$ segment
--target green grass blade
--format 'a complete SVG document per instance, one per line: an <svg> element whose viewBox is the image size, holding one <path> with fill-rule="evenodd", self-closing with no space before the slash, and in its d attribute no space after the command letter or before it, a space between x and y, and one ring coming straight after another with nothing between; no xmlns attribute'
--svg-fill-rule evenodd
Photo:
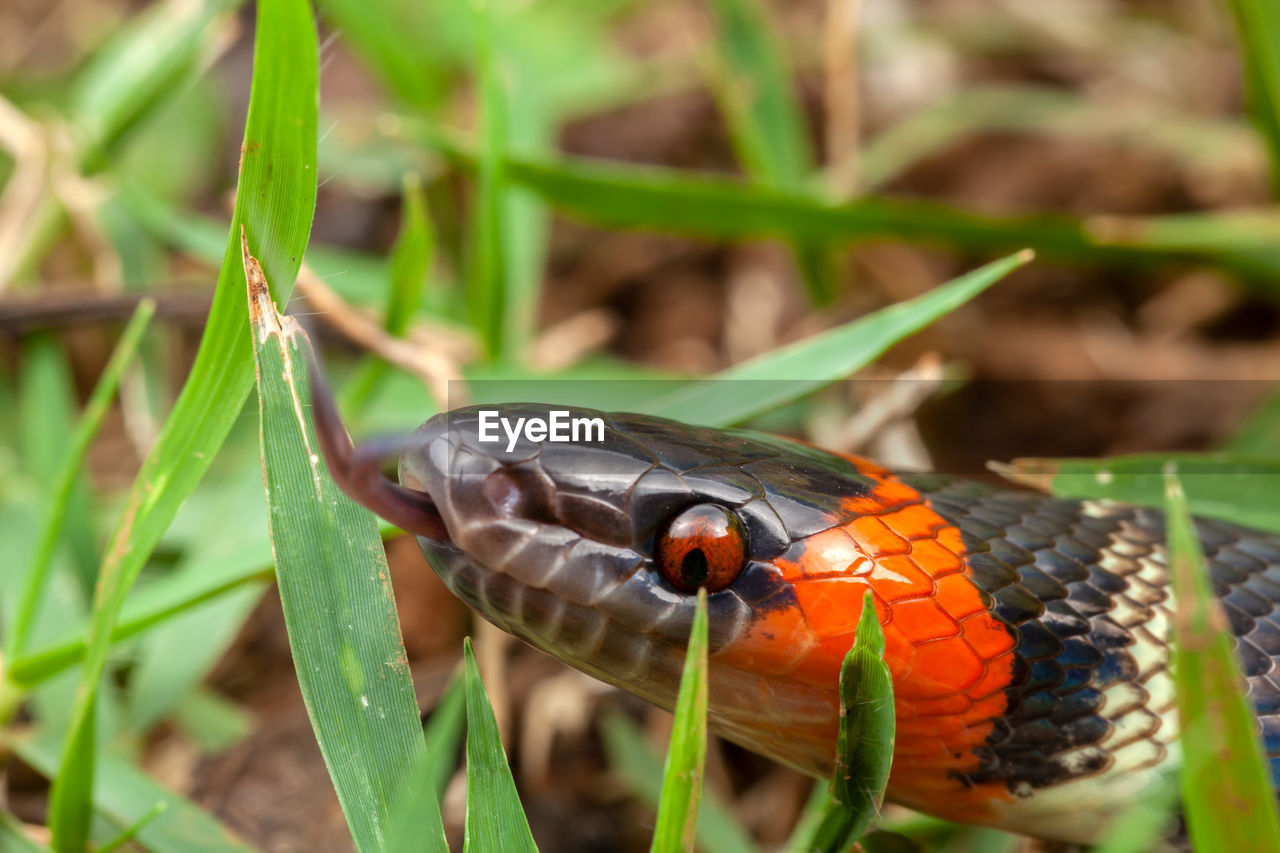
<svg viewBox="0 0 1280 853"><path fill-rule="evenodd" d="M325 15L342 37L394 94L417 109L427 111L435 107L447 91L446 68L441 65L435 44L438 34L432 20L432 7L427 4L396 2L392 0L322 0L319 4Z"/></svg>
<svg viewBox="0 0 1280 853"><path fill-rule="evenodd" d="M963 304L1033 257L1030 252L1021 252L975 270L910 301L899 303L824 333L771 352L727 370L711 379L693 383L641 406L641 411L693 423L720 426L740 422L858 371L902 339ZM750 382L728 380L759 380Z"/></svg>
<svg viewBox="0 0 1280 853"><path fill-rule="evenodd" d="M115 837L95 848L95 853L111 853L134 840L142 830L147 825L160 816L167 810L167 802L160 801L126 827Z"/></svg>
<svg viewBox="0 0 1280 853"><path fill-rule="evenodd" d="M675 853L693 848L707 749L707 705L708 699L707 668L707 593L700 588L688 645L685 664L674 712L673 728L663 773L663 780L651 850L655 853Z"/></svg>
<svg viewBox="0 0 1280 853"><path fill-rule="evenodd" d="M715 90L739 159L756 182L776 189L802 192L813 168L813 160L806 134L803 114L794 96L781 48L771 36L771 23L754 0L714 0L713 5L719 22L720 72ZM818 304L829 302L833 295L835 266L827 248L817 241L798 239L791 246L812 301Z"/></svg>
<svg viewBox="0 0 1280 853"><path fill-rule="evenodd" d="M1229 453L1245 456L1280 458L1280 393L1272 392L1270 396L1264 399L1236 430L1223 445L1222 449Z"/></svg>
<svg viewBox="0 0 1280 853"><path fill-rule="evenodd" d="M1057 496L1084 499L1106 499L1158 507L1165 502L1164 470L1168 464L1176 465L1192 513L1280 533L1280 457L1245 456L1228 453L1175 453L1170 454L1144 454L1098 459L1075 459L1020 458L1006 464L990 464L991 468L1012 481L1049 492Z"/></svg>
<svg viewBox="0 0 1280 853"><path fill-rule="evenodd" d="M390 275L391 286L384 318L384 328L392 335L399 337L405 334L422 301L423 291L434 253L435 235L420 177L416 174L405 175L402 199L402 226L391 254Z"/></svg>
<svg viewBox="0 0 1280 853"><path fill-rule="evenodd" d="M235 549L233 553L214 559L194 559L182 569L137 591L123 608L111 634L111 644L128 639L208 601L249 585L264 585L272 578L272 570L263 564L270 544L253 541ZM26 688L40 683L62 672L82 660L86 651L87 634L82 633L53 643L15 660L9 669L8 678L16 685Z"/></svg>
<svg viewBox="0 0 1280 853"><path fill-rule="evenodd" d="M652 167L628 166L582 157L541 158L508 156L504 175L510 182L530 189L564 212L606 228L635 228L713 239L738 240L769 238L844 242L888 239L956 247L969 252L1009 252L1027 245L1046 257L1072 262L1132 267L1177 258L1194 258L1272 281L1280 265L1273 234L1256 229L1244 232L1233 226L1227 236L1214 227L1223 216L1175 215L1128 221L1120 229L1100 230L1074 218L1051 214L988 216L927 200L867 197L838 204L812 195L773 189L722 176ZM474 169L475 155L464 137L406 119L401 133L438 151L465 168ZM1212 241L1201 238L1206 230L1219 232Z"/></svg>
<svg viewBox="0 0 1280 853"><path fill-rule="evenodd" d="M505 178L506 136L506 108L493 47L492 23L487 2L476 0L477 53L479 57L479 80L481 104L482 142L477 167L475 197L467 293L472 322L489 356L495 357L502 353L504 345L506 290L503 246L503 202Z"/></svg>
<svg viewBox="0 0 1280 853"><path fill-rule="evenodd" d="M78 853L87 849L94 786L97 713L97 689L77 708L83 715L82 719L72 718L69 738L64 746L64 753L57 776L51 787L48 818L52 847L60 853Z"/></svg>
<svg viewBox="0 0 1280 853"><path fill-rule="evenodd" d="M537 847L532 837L505 754L494 714L483 685L469 637L464 642L464 676L467 726L466 749L467 796L464 841L464 851L487 853L491 851L536 851Z"/></svg>
<svg viewBox="0 0 1280 853"><path fill-rule="evenodd" d="M109 540L97 590L80 684L73 708L62 768L55 779L50 802L57 850L82 850L87 836L86 769L92 765L91 741L84 732L91 724L94 695L104 671L114 625L130 587L182 501L195 488L238 415L253 380L239 236L243 225L271 280L278 283L277 299L287 299L307 242L315 200L316 115L318 87L316 34L309 4L302 0L282 0L258 5L254 71L233 224L208 321L192 370L171 414L129 492L119 524Z"/></svg>
<svg viewBox="0 0 1280 853"><path fill-rule="evenodd" d="M0 849L9 853L46 853L50 849L33 841L26 833L17 818L0 809Z"/></svg>
<svg viewBox="0 0 1280 853"><path fill-rule="evenodd" d="M794 97L780 47L770 36L771 26L762 9L752 0L713 0L712 5L719 23L719 51L723 68L718 92L739 157L752 175L767 186L797 188L807 179L812 168L812 156L806 136L803 115Z"/></svg>
<svg viewBox="0 0 1280 853"><path fill-rule="evenodd" d="M804 808L783 849L783 853L810 853L821 850L819 833L825 833L824 824L829 821L831 812L839 807L835 804L829 785L819 783L814 785Z"/></svg>
<svg viewBox="0 0 1280 853"><path fill-rule="evenodd" d="M75 80L72 95L73 126L82 149L82 162L90 172L108 163L109 152L125 133L155 112L158 106L188 83L204 59L211 57L214 46L241 0L201 0L197 2L172 2L155 5L129 23L90 60Z"/></svg>
<svg viewBox="0 0 1280 853"><path fill-rule="evenodd" d="M1116 820L1102 843L1092 848L1092 853L1127 853L1131 851L1157 849L1174 819L1174 810L1178 803L1178 787L1171 773L1168 777L1162 777L1146 790L1132 807Z"/></svg>
<svg viewBox="0 0 1280 853"><path fill-rule="evenodd" d="M839 733L834 790L835 798L858 818L850 827L854 838L860 837L879 812L892 763L896 727L892 678L883 658L885 645L872 594L868 591L865 596L854 645L846 656L841 668L840 685L842 712Z"/></svg>
<svg viewBox="0 0 1280 853"><path fill-rule="evenodd" d="M465 732L466 714L465 690L463 677L460 672L453 679L437 705L431 712L424 730L427 752L435 765L432 780L433 789L438 797L442 797L456 769L458 753Z"/></svg>
<svg viewBox="0 0 1280 853"><path fill-rule="evenodd" d="M357 848L364 853L386 849L391 813L424 746L415 696L403 645L385 555L374 516L347 497L321 467L310 408L302 403L311 399L306 337L294 320L278 315L257 262L248 255L246 243L246 266L261 418L261 446L277 581L300 688L323 756Z"/></svg>
<svg viewBox="0 0 1280 853"><path fill-rule="evenodd" d="M211 689L197 687L181 699L172 709L171 717L176 728L205 754L217 754L229 749L249 735L256 724L250 712Z"/></svg>
<svg viewBox="0 0 1280 853"><path fill-rule="evenodd" d="M841 715L837 746L836 770L827 795L815 792L802 822L789 844L789 849L841 853L863 838L870 824L879 814L892 763L896 727L892 678L883 658L885 644L872 595L868 590L865 596L854 643L843 662L840 675Z"/></svg>
<svg viewBox="0 0 1280 853"><path fill-rule="evenodd" d="M1229 0L1237 24L1251 109L1255 122L1268 144L1271 156L1273 185L1280 194L1280 6L1272 0Z"/></svg>
<svg viewBox="0 0 1280 853"><path fill-rule="evenodd" d="M118 826L130 826L160 803L164 803L164 812L138 829L137 840L145 849L162 853L251 853L252 849L194 803L158 784L144 772L123 758L108 754L100 754L96 763L95 810ZM58 771L60 746L53 733L44 732L15 738L10 743L14 752L25 762L44 775L52 777Z"/></svg>
<svg viewBox="0 0 1280 853"><path fill-rule="evenodd" d="M424 734L426 747L413 767L411 778L393 814L387 851L417 850L426 847L448 853L440 813L439 804L455 769L458 749L465 728L466 710L463 680L460 674L453 679L430 716ZM429 839L425 846L422 839Z"/></svg>
<svg viewBox="0 0 1280 853"><path fill-rule="evenodd" d="M155 310L154 300L144 299L139 304L107 362L78 422L51 484L46 513L36 551L26 572L24 593L13 625L6 637L4 659L13 662L23 653L46 587L55 549L65 521L67 500L80 473L90 444L100 428L125 369L131 360Z"/></svg>
<svg viewBox="0 0 1280 853"><path fill-rule="evenodd" d="M649 746L644 733L631 719L620 712L609 712L601 720L601 734L610 766L633 795L656 810L662 791L663 758ZM699 849L711 853L754 853L757 849L732 812L711 790L705 790L699 800L696 830L696 842Z"/></svg>
<svg viewBox="0 0 1280 853"><path fill-rule="evenodd" d="M61 340L53 333L39 333L24 342L19 386L21 398L15 409L21 438L17 446L23 469L42 487L44 503L48 508L56 507L59 514L57 539L49 545L67 553L84 595L91 596L99 561L93 527L87 475L83 467L76 468L65 495L57 481L66 463L67 450L75 439L77 410L75 382L69 356Z"/></svg>
<svg viewBox="0 0 1280 853"><path fill-rule="evenodd" d="M200 685L230 648L262 598L263 584L246 584L186 610L185 618L167 620L134 648L133 664L128 685L127 723L131 731L144 733L196 693Z"/></svg>
<svg viewBox="0 0 1280 853"><path fill-rule="evenodd" d="M1168 548L1174 605L1172 662L1181 730L1182 767L1180 779L1189 835L1194 848L1202 853L1280 850L1280 819L1265 756L1260 743L1255 712L1247 697L1244 678L1234 652L1232 636L1210 586L1203 556L1175 465L1168 466L1165 477Z"/></svg>
<svg viewBox="0 0 1280 853"><path fill-rule="evenodd" d="M389 273L390 286L383 318L383 327L392 336L403 337L422 301L423 291L434 251L434 232L420 178L416 173L406 174L403 182L401 228L391 254ZM387 363L373 355L368 355L342 391L343 408L358 410L365 404L389 369Z"/></svg>

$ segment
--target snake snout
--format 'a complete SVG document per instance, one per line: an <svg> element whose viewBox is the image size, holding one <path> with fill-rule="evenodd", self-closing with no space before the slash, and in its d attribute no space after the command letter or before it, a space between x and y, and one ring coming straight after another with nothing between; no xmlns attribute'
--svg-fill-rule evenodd
<svg viewBox="0 0 1280 853"><path fill-rule="evenodd" d="M537 404L507 404L500 407L459 409L431 418L418 431L400 460L401 484L429 494L440 510L453 542L466 551L491 550L486 540L496 527L522 531L529 525L554 525L605 546L632 547L636 544L635 526L627 506L629 487L654 464L650 457L638 454L634 444L608 426L605 415L591 410L558 408Z"/></svg>

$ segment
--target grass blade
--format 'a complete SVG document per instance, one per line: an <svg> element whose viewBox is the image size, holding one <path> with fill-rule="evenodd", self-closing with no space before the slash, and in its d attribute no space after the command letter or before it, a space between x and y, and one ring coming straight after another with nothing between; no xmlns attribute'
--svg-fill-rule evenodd
<svg viewBox="0 0 1280 853"><path fill-rule="evenodd" d="M1113 823L1102 843L1092 848L1093 853L1129 853L1129 851L1158 849L1160 843L1174 818L1174 810L1178 803L1178 787L1175 779L1171 773L1168 777L1162 777L1143 793L1140 799Z"/></svg>
<svg viewBox="0 0 1280 853"><path fill-rule="evenodd" d="M1274 234L1259 228L1243 231L1234 225L1235 216L1187 214L1119 220L1111 229L1061 215L988 216L927 200L867 196L839 204L810 195L750 185L734 178L652 167L627 166L581 157L536 158L510 156L505 163L505 176L511 183L528 188L564 212L607 228L635 228L713 239L738 240L769 238L845 242L887 239L956 247L968 252L1009 252L1027 245L1043 256L1070 262L1130 267L1181 258L1199 259L1272 284L1280 265ZM474 168L475 155L462 136L406 119L400 132L442 153L465 168Z"/></svg>
<svg viewBox="0 0 1280 853"><path fill-rule="evenodd" d="M845 377L867 365L895 343L956 308L1031 259L1032 253L1024 251L987 265L912 300L892 305L875 313L819 335L776 350L725 371L712 379L695 382L640 407L646 413L677 418L690 423L720 426L740 422Z"/></svg>
<svg viewBox="0 0 1280 853"><path fill-rule="evenodd" d="M503 246L503 210L504 168L506 153L506 109L493 48L492 22L487 2L475 2L475 8L481 104L482 141L476 173L475 203L467 294L472 322L488 354L494 358L504 350L506 292Z"/></svg>
<svg viewBox="0 0 1280 853"><path fill-rule="evenodd" d="M383 327L392 336L403 337L420 305L434 250L434 233L420 178L417 174L407 174L403 181L401 229L391 253L389 276L390 286L383 318ZM389 370L386 362L370 353L343 389L342 402L344 408L359 410Z"/></svg>
<svg viewBox="0 0 1280 853"><path fill-rule="evenodd" d="M789 79L779 46L770 38L770 25L762 9L751 0L715 0L711 4L714 8L720 31L719 48L723 68L718 92L739 157L752 175L766 185L781 188L798 188L807 179L812 167L812 157L806 137L803 116L791 90Z"/></svg>
<svg viewBox="0 0 1280 853"><path fill-rule="evenodd" d="M767 187L801 193L814 166L801 110L794 97L781 48L771 36L771 25L763 10L752 0L716 0L712 4L719 22L721 67L715 91L728 124L737 155L755 181ZM813 303L828 303L834 295L834 264L827 247L814 240L796 239L791 247Z"/></svg>
<svg viewBox="0 0 1280 853"><path fill-rule="evenodd" d="M108 754L100 754L96 763L95 809L117 826L130 826L160 803L164 803L164 812L138 829L137 839L146 849L156 851L182 851L186 853L251 853L252 849L192 802L158 784L141 770L123 758ZM41 773L51 777L58 771L60 747L57 738L48 732L14 738L10 743L14 752L25 762Z"/></svg>
<svg viewBox="0 0 1280 853"><path fill-rule="evenodd" d="M113 628L110 640L113 644L137 635L201 604L248 585L263 585L272 578L272 570L264 565L270 543L252 541L228 554L214 559L194 559L182 569L139 590L128 600ZM14 684L25 688L45 681L79 662L85 656L87 635L81 634L53 643L15 660L9 668L8 677Z"/></svg>
<svg viewBox="0 0 1280 853"><path fill-rule="evenodd" d="M661 796L663 760L649 745L642 730L631 719L620 712L610 712L601 719L601 733L609 763L632 795L656 809ZM695 838L698 848L709 853L755 853L756 847L729 808L708 789L699 799Z"/></svg>
<svg viewBox="0 0 1280 853"><path fill-rule="evenodd" d="M424 749L417 705L403 645L384 552L374 516L347 497L320 466L314 425L303 401L311 399L306 338L295 320L278 315L260 267L245 242L245 260L261 415L261 447L278 587L299 683L318 743L359 852L385 850L392 810L409 779L412 765Z"/></svg>
<svg viewBox="0 0 1280 853"><path fill-rule="evenodd" d="M448 849L440 821L439 803L456 767L457 753L464 731L466 711L463 678L455 676L430 716L424 734L427 747L413 767L411 778L393 814L388 851L416 850L424 847L422 839L429 839L428 847L446 853Z"/></svg>
<svg viewBox="0 0 1280 853"><path fill-rule="evenodd" d="M76 78L72 95L72 108L75 118L74 128L82 148L81 160L89 172L108 164L111 150L128 131L165 103L165 96L175 94L213 54L214 46L241 0L203 0L199 2L172 2L155 5L129 23L93 57Z"/></svg>
<svg viewBox="0 0 1280 853"><path fill-rule="evenodd" d="M36 552L26 573L26 584L14 624L6 637L4 660L15 661L24 650L47 583L55 548L59 540L66 515L65 510L66 502L81 471L88 448L101 426L125 369L131 360L155 310L154 300L144 299L139 304L116 345L94 389L76 426L64 456L53 479L48 498L48 504Z"/></svg>
<svg viewBox="0 0 1280 853"><path fill-rule="evenodd" d="M0 810L0 849L10 853L46 853L50 849L33 841L24 830L20 821L5 811Z"/></svg>
<svg viewBox="0 0 1280 853"><path fill-rule="evenodd" d="M879 814L892 764L896 725L892 677L883 659L885 645L872 594L867 591L853 644L843 661L840 678L841 710L835 773L827 797L816 792L804 821L789 845L789 849L815 850L827 853L841 853L863 838L870 824Z"/></svg>
<svg viewBox="0 0 1280 853"><path fill-rule="evenodd" d="M435 107L447 91L446 68L439 63L439 51L423 49L422 44L438 38L438 25L433 19L433 8L427 4L361 0L322 0L319 4L332 25L396 96L419 110L428 111Z"/></svg>
<svg viewBox="0 0 1280 853"><path fill-rule="evenodd" d="M1273 185L1280 194L1280 6L1270 0L1230 0L1229 4L1234 14L1241 46L1251 110L1254 120L1269 145L1273 172Z"/></svg>
<svg viewBox="0 0 1280 853"><path fill-rule="evenodd" d="M166 801L159 801L148 810L126 827L114 838L95 848L95 853L111 853L134 840L143 828L165 812L168 807Z"/></svg>
<svg viewBox="0 0 1280 853"><path fill-rule="evenodd" d="M287 299L307 242L316 196L316 118L318 82L316 34L309 4L303 0L282 0L258 5L254 69L233 224L207 325L193 368L168 420L127 496L120 521L108 543L95 598L83 668L62 763L50 797L55 849L77 851L84 848L88 827L88 794L93 762L92 737L88 735L96 691L104 670L116 619L133 582L184 498L195 488L236 419L253 380L239 241L240 228L245 226L270 276L280 287L277 299Z"/></svg>
<svg viewBox="0 0 1280 853"><path fill-rule="evenodd" d="M842 664L840 683L842 713L838 738L837 769L834 779L834 792L837 800L857 818L849 828L853 838L861 837L881 807L891 767L896 726L892 677L883 659L885 643L871 592L867 591L853 645Z"/></svg>
<svg viewBox="0 0 1280 853"><path fill-rule="evenodd" d="M79 416L71 361L60 339L54 334L46 332L33 335L23 346L19 386L20 400L16 408L20 439L17 447L23 468L41 487L43 502L49 508L53 499L60 516L57 541L49 544L68 555L77 581L86 598L92 595L99 559L93 527L87 475L83 468L77 469L68 490L61 496L62 487L57 481L62 472L68 449L76 438L76 421Z"/></svg>
<svg viewBox="0 0 1280 853"><path fill-rule="evenodd" d="M532 837L505 754L494 714L483 685L469 637L464 642L464 676L468 732L466 740L467 774L467 796L464 838L464 852L485 853L492 851L536 851L537 847Z"/></svg>
<svg viewBox="0 0 1280 853"><path fill-rule="evenodd" d="M405 175L402 193L402 226L391 254L390 271L390 289L384 319L384 327L389 334L400 337L405 334L421 302L434 251L434 231L420 176L416 174Z"/></svg>
<svg viewBox="0 0 1280 853"><path fill-rule="evenodd" d="M1280 457L1280 393L1271 392L1270 396L1266 397L1235 431L1222 446L1223 451L1242 456L1271 457Z"/></svg>
<svg viewBox="0 0 1280 853"><path fill-rule="evenodd" d="M1105 499L1159 507L1165 502L1166 485L1163 471L1169 464L1176 465L1191 512L1280 533L1280 522L1275 509L1280 503L1280 457L1247 456L1230 453L1176 453L1172 454L1144 454L1098 459L1074 459L1019 458L1009 463L989 463L989 467L1014 482L1049 492L1059 497Z"/></svg>
<svg viewBox="0 0 1280 853"><path fill-rule="evenodd" d="M424 732L428 755L433 759L434 771L432 780L433 788L438 797L442 797L457 767L458 752L464 735L466 719L465 689L461 672L455 676L429 717Z"/></svg>
<svg viewBox="0 0 1280 853"><path fill-rule="evenodd" d="M1280 851L1280 820L1265 756L1259 741L1254 710L1246 695L1244 678L1233 650L1233 639L1211 589L1203 557L1175 466L1170 464L1165 471L1169 564L1174 602L1172 661L1181 729L1182 768L1180 780L1189 835L1195 849L1204 853L1219 851Z"/></svg>
<svg viewBox="0 0 1280 853"><path fill-rule="evenodd" d="M674 712L673 728L663 773L663 781L651 851L655 853L672 853L693 849L707 747L707 704L708 700L707 669L707 594L704 588L699 590L683 673Z"/></svg>

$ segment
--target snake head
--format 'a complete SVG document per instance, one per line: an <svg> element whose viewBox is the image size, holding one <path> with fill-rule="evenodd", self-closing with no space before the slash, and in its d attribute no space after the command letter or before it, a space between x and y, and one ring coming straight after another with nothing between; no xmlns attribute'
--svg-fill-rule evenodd
<svg viewBox="0 0 1280 853"><path fill-rule="evenodd" d="M839 497L869 492L870 483L849 460L803 444L752 432L710 429L648 416L531 404L460 408L430 418L409 439L352 446L323 383L315 382L314 411L321 446L336 481L353 499L416 536L429 563L450 589L490 622L574 667L666 708L675 706L699 586L708 587L710 718L718 732L820 777L830 773L839 711L837 689L840 662L851 640L839 640L827 651L797 598L811 546L848 519ZM850 606L860 607L868 561L849 545ZM555 420L593 424L591 432L555 440ZM393 453L399 453L399 484L382 475L381 463ZM512 424L547 423L546 431L498 428L495 417Z"/></svg>
<svg viewBox="0 0 1280 853"><path fill-rule="evenodd" d="M399 464L400 488L429 497L448 535L418 537L424 554L450 589L492 623L579 669L669 709L675 703L699 585L709 587L710 718L719 730L813 773L827 773L839 707L835 688L842 649L829 673L801 684L789 676L815 645L803 622L788 567L810 537L840 522L839 496L857 488L858 471L846 460L796 442L748 432L703 428L654 417L534 404L456 409L428 420L405 446ZM536 440L491 429L494 409L509 423L551 422L556 415L600 424L590 440Z"/></svg>

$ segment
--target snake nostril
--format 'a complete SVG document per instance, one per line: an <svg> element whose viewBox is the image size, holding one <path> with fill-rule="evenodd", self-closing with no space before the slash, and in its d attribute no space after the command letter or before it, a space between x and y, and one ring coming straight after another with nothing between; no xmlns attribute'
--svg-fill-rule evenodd
<svg viewBox="0 0 1280 853"><path fill-rule="evenodd" d="M503 468L494 472L487 477L483 487L485 496L502 515L509 516L515 515L521 503L522 491L515 478L508 469Z"/></svg>

